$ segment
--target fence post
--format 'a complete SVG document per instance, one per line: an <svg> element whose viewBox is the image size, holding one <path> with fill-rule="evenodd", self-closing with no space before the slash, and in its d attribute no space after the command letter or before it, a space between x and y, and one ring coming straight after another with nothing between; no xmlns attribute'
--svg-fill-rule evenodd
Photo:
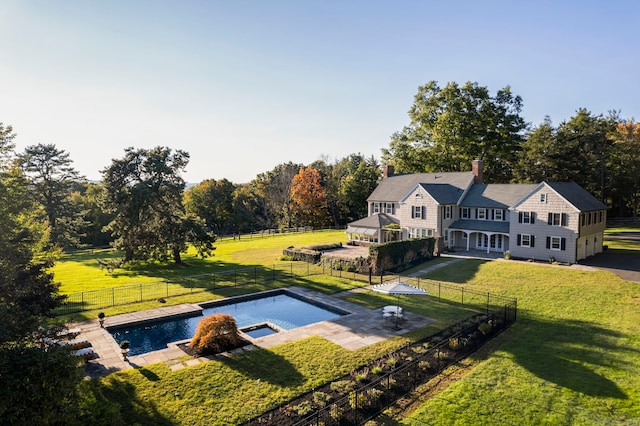
<svg viewBox="0 0 640 426"><path fill-rule="evenodd" d="M464 305L464 287L461 287L461 304Z"/></svg>
<svg viewBox="0 0 640 426"><path fill-rule="evenodd" d="M442 283L438 282L438 298L440 301L441 297L441 284Z"/></svg>
<svg viewBox="0 0 640 426"><path fill-rule="evenodd" d="M140 302L142 302L143 298L143 294L142 283L140 285Z"/></svg>
<svg viewBox="0 0 640 426"><path fill-rule="evenodd" d="M307 261L307 276L311 275L310 274L310 266L308 265L310 265Z"/></svg>
<svg viewBox="0 0 640 426"><path fill-rule="evenodd" d="M82 308L81 312L84 311L85 307L84 302L84 292L82 292L81 295L81 304Z"/></svg>
<svg viewBox="0 0 640 426"><path fill-rule="evenodd" d="M112 287L112 306L115 306L115 289L116 288Z"/></svg>
<svg viewBox="0 0 640 426"><path fill-rule="evenodd" d="M168 299L169 295L169 285L168 280L166 283L165 281L166 287L166 296ZM193 291L193 287L191 284L191 294Z"/></svg>
<svg viewBox="0 0 640 426"><path fill-rule="evenodd" d="M254 285L257 284L257 267L254 267Z"/></svg>
<svg viewBox="0 0 640 426"><path fill-rule="evenodd" d="M238 268L234 269L234 287L238 286L237 285L237 269Z"/></svg>
<svg viewBox="0 0 640 426"><path fill-rule="evenodd" d="M488 315L489 312L490 298L490 294L491 293L487 292L487 307L486 309Z"/></svg>
<svg viewBox="0 0 640 426"><path fill-rule="evenodd" d="M290 263L290 278L293 278L293 263Z"/></svg>

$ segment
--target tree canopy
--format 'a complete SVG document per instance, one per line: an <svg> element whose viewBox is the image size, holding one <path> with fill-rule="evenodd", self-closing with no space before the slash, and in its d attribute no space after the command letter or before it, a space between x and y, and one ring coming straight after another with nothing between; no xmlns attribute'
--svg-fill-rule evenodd
<svg viewBox="0 0 640 426"><path fill-rule="evenodd" d="M50 230L51 242L62 247L78 247L83 229L88 225L84 220L80 204L73 202L72 195L79 190L84 180L77 170L73 168L69 153L59 149L54 144L39 144L26 147L25 151L18 156L20 165L29 179L31 188L30 193L43 207Z"/></svg>
<svg viewBox="0 0 640 426"><path fill-rule="evenodd" d="M319 227L326 226L329 220L329 214L327 208L327 202L324 188L321 181L321 176L318 170L311 167L301 168L298 173L293 177L291 185L291 209L293 216L298 224Z"/></svg>
<svg viewBox="0 0 640 426"><path fill-rule="evenodd" d="M468 82L461 86L454 82L450 82L442 89L435 81L431 81L424 86L420 86L409 111L410 124L400 131L393 134L389 148L383 150L383 161L394 165L397 171L403 173L430 172L438 171L449 172L470 170L472 159L483 159L485 165L484 176L487 181L497 183L510 181L518 150L527 124L520 115L522 107L522 99L512 93L509 86L499 90L495 96L491 96L488 89L475 83Z"/></svg>
<svg viewBox="0 0 640 426"><path fill-rule="evenodd" d="M182 263L181 253L186 251L188 242L193 243L201 256L207 256L212 253L215 237L204 231L203 227L192 218L187 217L183 203L184 181L180 174L188 163L189 155L185 152L164 147L157 147L152 149L141 149L127 148L123 159L114 159L111 165L102 171L104 191L103 204L108 211L114 213L115 217L108 226L115 237L114 246L124 252L124 261L141 260L166 261L170 259L177 263Z"/></svg>
<svg viewBox="0 0 640 426"><path fill-rule="evenodd" d="M184 200L187 213L197 216L204 220L207 227L218 234L228 233L236 229L233 201L234 203L234 197L235 185L225 178L217 181L214 179L208 179L188 189L185 194Z"/></svg>
<svg viewBox="0 0 640 426"><path fill-rule="evenodd" d="M58 294L58 287L49 271L54 258L48 250L48 226L42 219L42 211L32 197L28 196L30 190L28 181L18 166L14 150L12 127L0 125L0 391L0 416L2 423L19 425L24 424L65 424L76 417L77 411L76 394L77 385L81 380L80 372L76 367L77 359L72 357L69 349L55 345L45 349L39 338L43 334L40 329L52 316L52 310L62 303L63 297Z"/></svg>

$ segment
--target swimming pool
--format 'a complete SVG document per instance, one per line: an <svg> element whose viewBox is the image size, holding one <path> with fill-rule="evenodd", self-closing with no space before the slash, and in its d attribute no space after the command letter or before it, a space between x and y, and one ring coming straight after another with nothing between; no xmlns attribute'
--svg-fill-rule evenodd
<svg viewBox="0 0 640 426"><path fill-rule="evenodd" d="M168 343L189 339L193 336L198 324L203 317L217 313L225 313L233 316L239 329L259 324L271 323L284 330L289 330L306 325L339 317L347 313L327 306L322 306L293 294L282 290L265 294L250 295L223 301L211 302L203 305L202 315L187 317L175 318L147 323L141 323L107 328L118 344L125 339L131 342L129 355L132 356L167 348ZM259 337L270 333L262 327L256 327L267 333L254 333L252 337Z"/></svg>

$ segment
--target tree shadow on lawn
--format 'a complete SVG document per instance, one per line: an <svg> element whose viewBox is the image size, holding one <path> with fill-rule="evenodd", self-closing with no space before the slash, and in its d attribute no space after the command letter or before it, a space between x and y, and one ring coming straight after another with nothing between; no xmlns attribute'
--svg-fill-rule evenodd
<svg viewBox="0 0 640 426"><path fill-rule="evenodd" d="M482 265L488 262L492 262L492 260L470 259L466 259L462 262L458 262L452 265L448 265L434 271L426 275L424 278L436 280L446 280L447 282L459 284L466 284L473 279L473 278L479 270Z"/></svg>
<svg viewBox="0 0 640 426"><path fill-rule="evenodd" d="M231 368L255 380L259 379L264 382L283 387L294 387L303 383L305 379L295 366L288 361L283 357L265 349L257 348L241 355L235 355L222 361Z"/></svg>
<svg viewBox="0 0 640 426"><path fill-rule="evenodd" d="M513 354L517 363L540 378L557 385L589 396L626 399L629 397L613 382L595 370L601 369L609 369L624 370L626 362L620 355L629 352L640 352L636 349L622 346L617 341L625 336L620 333L589 322L571 320L550 320L523 314L518 322L523 326L518 337L501 348Z"/></svg>
<svg viewBox="0 0 640 426"><path fill-rule="evenodd" d="M115 376L111 376L103 381L96 380L86 383L87 388L82 391L87 393L84 396L84 416L87 423L94 423L98 420L106 422L98 424L131 424L175 425L172 421L162 415L154 404L137 396L137 388L132 384Z"/></svg>

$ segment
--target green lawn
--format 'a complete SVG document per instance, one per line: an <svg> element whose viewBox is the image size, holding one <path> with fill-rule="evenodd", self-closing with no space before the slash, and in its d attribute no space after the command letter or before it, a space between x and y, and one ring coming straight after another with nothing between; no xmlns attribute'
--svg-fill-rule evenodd
<svg viewBox="0 0 640 426"><path fill-rule="evenodd" d="M98 268L98 259L109 260L118 258L118 254L112 250L85 250L65 255L58 261L53 269L55 280L61 283L60 291L64 294L108 288L132 284L172 281L183 277L257 266L271 267L285 263L279 260L282 255L282 250L290 246L298 246L322 243L337 242L346 243L347 237L344 231L337 230L260 236L245 236L240 240L226 239L216 242L214 256L206 259L199 259L193 250L183 257L186 266L169 265L169 266L152 263L144 263L133 266L117 269L112 274Z"/></svg>
<svg viewBox="0 0 640 426"><path fill-rule="evenodd" d="M400 422L406 424L634 424L640 417L640 284L623 281L611 273L582 271L572 268L503 261L466 260L433 272L427 278L470 289L518 298L519 313L518 322L499 338L504 342L471 372L442 391ZM88 408L84 419L100 424L235 424L350 371L367 360L375 358L406 343L435 332L437 328L469 314L468 308L424 298L404 298L403 304L408 310L438 319L436 325L356 351L348 351L321 338L306 339L265 350L260 349L230 359L212 361L172 373L164 363L113 374L102 379L83 383L84 406ZM219 243L216 257L196 266L203 268L232 268L277 261L283 246L337 241L341 233L327 233L277 237L269 241L224 241ZM300 279L295 284L330 293L362 284L339 278L313 276ZM350 295L349 301L376 308L392 302L395 297L366 292ZM135 273L131 272L111 279L135 281ZM156 276L172 274L154 265ZM211 296L208 292L190 298ZM616 249L615 243L608 241L610 249Z"/></svg>
<svg viewBox="0 0 640 426"><path fill-rule="evenodd" d="M436 271L428 278L460 284L468 288L518 297L519 320L507 333L505 343L470 374L425 403L414 413L402 420L403 424L413 425L488 424L636 424L640 418L640 284L624 281L607 272L585 272L567 268L504 262L465 261L461 264Z"/></svg>

